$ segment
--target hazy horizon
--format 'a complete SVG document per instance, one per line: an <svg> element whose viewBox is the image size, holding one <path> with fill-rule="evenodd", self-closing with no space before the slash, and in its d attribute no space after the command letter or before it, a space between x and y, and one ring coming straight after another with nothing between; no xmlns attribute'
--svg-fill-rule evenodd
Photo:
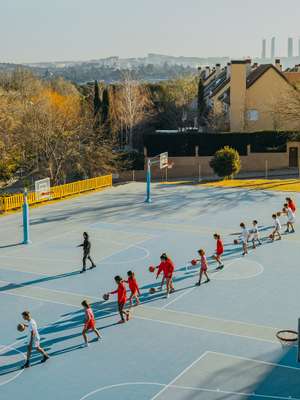
<svg viewBox="0 0 300 400"><path fill-rule="evenodd" d="M86 0L85 4L77 0L54 0L50 2L43 0L0 0L1 8L1 17L0 34L3 39L0 44L0 62L10 62L21 63L58 61L81 61L115 56L126 57L145 57L149 52L174 56L205 57L223 56L234 57L260 57L262 38L267 38L267 56L270 51L270 38L276 36L276 56L287 56L287 40L289 36L296 38L300 36L298 17L300 13L300 0L290 0L288 4L276 4L271 0L253 0L246 4L240 0L219 0L213 3L206 0L152 0L151 2L142 0L130 0L126 2L119 0L111 0L108 4L103 0ZM294 42L294 54L298 55L298 42Z"/></svg>

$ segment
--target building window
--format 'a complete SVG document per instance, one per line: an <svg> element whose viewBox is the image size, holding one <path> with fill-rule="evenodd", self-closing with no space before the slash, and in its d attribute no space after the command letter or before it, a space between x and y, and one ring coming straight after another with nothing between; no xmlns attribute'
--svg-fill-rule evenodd
<svg viewBox="0 0 300 400"><path fill-rule="evenodd" d="M256 110L248 110L247 115L248 122L249 121L257 121L259 118L259 112Z"/></svg>

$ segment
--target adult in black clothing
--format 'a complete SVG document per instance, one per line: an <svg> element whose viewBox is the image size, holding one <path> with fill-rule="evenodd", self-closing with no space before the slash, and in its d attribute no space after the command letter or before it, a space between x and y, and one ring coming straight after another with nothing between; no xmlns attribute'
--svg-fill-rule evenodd
<svg viewBox="0 0 300 400"><path fill-rule="evenodd" d="M82 244L78 245L78 247L83 247L83 267L81 271L79 272L81 273L86 271L86 260L88 259L91 263L91 269L96 267L96 265L93 261L90 256L91 244L91 243L89 240L89 236L87 232L84 232L83 235L84 240Z"/></svg>

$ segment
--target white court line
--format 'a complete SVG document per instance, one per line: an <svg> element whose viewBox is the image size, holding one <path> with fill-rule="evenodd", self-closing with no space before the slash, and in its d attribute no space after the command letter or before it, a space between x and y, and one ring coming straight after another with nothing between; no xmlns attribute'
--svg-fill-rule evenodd
<svg viewBox="0 0 300 400"><path fill-rule="evenodd" d="M251 279L263 273L264 269L263 265L259 263L256 261L250 260L246 260L246 261L252 262L260 266L260 271L252 275L245 277L228 278L228 279L224 278L212 277L209 279L218 281L219 280L229 281L238 280L242 280ZM183 297L191 293L194 289L199 288L195 286L195 287L192 288L186 291L169 302L168 303L161 307L161 309L165 309L165 308L181 299ZM230 265L234 264L239 260L245 260L245 259L241 257L240 257L236 259L235 259L228 263L226 263L225 270L219 271L222 272L226 272L226 270ZM195 273L199 273L195 269Z"/></svg>
<svg viewBox="0 0 300 400"><path fill-rule="evenodd" d="M283 328L278 328L276 327L258 324L245 322L236 320L219 318L201 314L197 314L184 311L180 311L169 309L168 308L168 312L193 316L195 317L195 316L207 318L213 320L225 322L231 322L236 323L247 326L254 326L262 328L271 329L276 329L278 330ZM148 308L152 308L151 309L161 310L161 308L159 307L152 306Z"/></svg>
<svg viewBox="0 0 300 400"><path fill-rule="evenodd" d="M99 260L94 260L99 264L105 264L109 265L130 263L144 260L150 256L150 251L146 248L138 245L151 239L148 238L137 242L119 250L118 251L104 257ZM107 262L103 262L108 258L113 257L118 254L129 249L135 247L141 249L145 252L144 256L136 259L132 259L124 261ZM0 270L3 269L9 271L21 272L45 276L55 276L58 274L62 274L66 273L65 271L61 272L57 272L56 274L45 273L26 271L21 269L15 269L7 267L6 268L1 266ZM49 258L35 257L22 257L11 255L9 256L1 255L0 258L18 259L22 259L43 260L49 261ZM59 259L55 259L57 260L67 262L74 263L75 261ZM73 272L72 270L68 272ZM154 238L154 236L150 238ZM53 258L50 259L54 260Z"/></svg>
<svg viewBox="0 0 300 400"><path fill-rule="evenodd" d="M286 365L270 362L265 361L256 359L249 358L241 356L234 355L229 353L225 353L212 351L208 351L208 353L222 356L234 358L247 361L259 363L272 366L276 366L294 370L300 371L300 368Z"/></svg>
<svg viewBox="0 0 300 400"><path fill-rule="evenodd" d="M84 400L89 397L97 393L107 390L111 389L116 388L127 386L136 385L141 385L160 386L165 386L165 384L154 382L124 382L126 383L114 384L102 387L88 393L79 399L80 400Z"/></svg>
<svg viewBox="0 0 300 400"><path fill-rule="evenodd" d="M42 287L38 285L33 285L35 284L30 285L24 284L26 285L21 284L17 284L17 283L0 280L0 283L3 283L7 285L12 284L10 285L14 285L17 287L14 287L10 290L14 290L20 288L24 288L32 286L35 288L37 288L40 290L44 290L46 291L58 293L65 294L73 296L83 297L87 297L94 300L101 300L98 298L85 294L81 294L73 292L66 291L53 289L49 288ZM2 289L0 286L0 294L3 293L5 293Z"/></svg>
<svg viewBox="0 0 300 400"><path fill-rule="evenodd" d="M179 374L172 380L162 389L154 396L150 399L152 400L154 400L156 399L163 393L174 383L183 375L189 370L198 362L207 355L208 352L204 352L202 355L195 360L188 366Z"/></svg>
<svg viewBox="0 0 300 400"><path fill-rule="evenodd" d="M299 398L280 396L261 395L254 393L237 392L231 391L226 391L218 389L212 389L197 387L192 387L177 385L169 385L169 388L194 391L198 392L219 393L233 395L245 396L249 397L266 398L278 400L300 400ZM95 390L87 394L78 400L84 400L93 395L100 392L111 389L118 388L126 386L136 386L140 385L151 386L167 386L161 383L155 382L126 382L124 383L105 386Z"/></svg>
<svg viewBox="0 0 300 400"><path fill-rule="evenodd" d="M82 307L78 306L64 302L65 303L61 302L52 300L45 299L37 296L35 297L32 296L15 293L5 292L1 292L1 295L6 295L18 297L26 298L34 300L48 303L56 304L73 307L77 308L81 308Z"/></svg>
<svg viewBox="0 0 300 400"><path fill-rule="evenodd" d="M297 398L289 396L288 397L284 396L270 395L257 394L254 392L251 393L243 392L227 391L219 389L211 389L198 387L198 388L194 387L190 387L174 385L172 385L169 387L177 389L194 391L203 392L218 393L237 396L243 396L247 397L251 396L252 397L268 399L281 400L300 400L300 398Z"/></svg>
<svg viewBox="0 0 300 400"><path fill-rule="evenodd" d="M9 348L15 351L20 354L24 359L26 362L26 358L25 356L22 352L18 350L12 345L5 345L7 346L1 345L0 348L0 355ZM21 373L24 372L24 369L20 369L17 374L8 380L4 381L5 382L0 382L0 386L6 385L7 384L18 378ZM14 372L13 370L12 373ZM2 348L3 346L3 350Z"/></svg>
<svg viewBox="0 0 300 400"><path fill-rule="evenodd" d="M163 306L162 305L161 309L165 309L170 305L174 303L179 300L186 295L191 293L195 288L196 290L196 286L195 286L184 292L180 295L176 297L172 300L167 303Z"/></svg>
<svg viewBox="0 0 300 400"><path fill-rule="evenodd" d="M265 339L258 337L243 335L227 332L220 330L214 330L201 327L197 327L180 323L167 321L158 319L136 316L134 316L135 319L139 319L154 322L160 323L173 326L186 328L189 329L202 331L214 334L217 334L230 336L237 337L245 339L249 339L253 340L266 342L276 344L281 347L281 344L277 341L273 340Z"/></svg>

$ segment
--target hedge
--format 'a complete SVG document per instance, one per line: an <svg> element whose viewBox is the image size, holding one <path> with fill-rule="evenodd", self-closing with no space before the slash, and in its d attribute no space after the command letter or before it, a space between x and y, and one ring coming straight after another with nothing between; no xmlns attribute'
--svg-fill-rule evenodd
<svg viewBox="0 0 300 400"><path fill-rule="evenodd" d="M250 145L251 152L258 153L264 152L267 153L282 153L286 152L288 140L300 141L300 134L292 132L266 132L244 133L191 133L152 133L144 136L144 145L147 149L148 156L152 157L162 152L168 152L170 157L183 156L195 156L195 146L199 145L199 156L213 156L217 151L225 146L229 146L237 150L240 155L247 155L247 145Z"/></svg>

